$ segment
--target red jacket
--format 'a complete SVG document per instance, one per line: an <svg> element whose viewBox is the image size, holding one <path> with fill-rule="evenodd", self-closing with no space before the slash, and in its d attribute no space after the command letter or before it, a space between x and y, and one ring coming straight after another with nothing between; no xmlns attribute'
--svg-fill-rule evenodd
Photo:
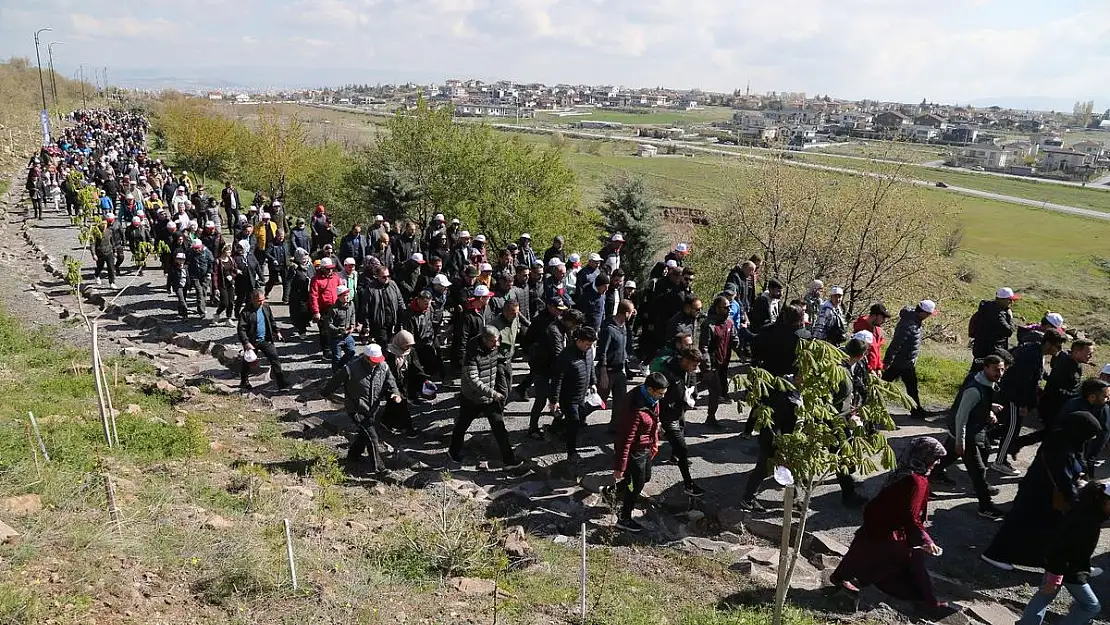
<svg viewBox="0 0 1110 625"><path fill-rule="evenodd" d="M614 471L626 472L629 457L633 452L647 450L654 452L659 443L659 403L651 407L647 406L641 385L632 388L617 402L616 411L617 431L614 443Z"/></svg>
<svg viewBox="0 0 1110 625"><path fill-rule="evenodd" d="M340 284L340 279L337 273L331 271L325 276L321 273L316 273L311 280L307 303L309 311L314 315L327 313L337 300L337 288Z"/></svg>
<svg viewBox="0 0 1110 625"><path fill-rule="evenodd" d="M868 315L862 315L853 322L853 332L858 332L864 330L871 332L874 337L874 340L869 347L866 358L868 370L873 372L883 370L882 352L882 347L885 342L881 327L872 325L868 319Z"/></svg>

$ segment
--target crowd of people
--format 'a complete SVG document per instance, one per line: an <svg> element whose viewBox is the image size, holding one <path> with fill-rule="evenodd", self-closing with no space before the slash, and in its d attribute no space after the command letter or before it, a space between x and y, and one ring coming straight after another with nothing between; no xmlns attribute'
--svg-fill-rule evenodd
<svg viewBox="0 0 1110 625"><path fill-rule="evenodd" d="M695 272L687 262L691 245L677 242L638 285L622 268L623 233L609 233L593 254L573 254L559 235L541 252L527 232L500 246L440 213L425 223L377 216L340 234L323 204L305 218L260 191L246 204L231 181L214 197L190 176L145 153L147 122L142 116L110 111L78 111L57 138L29 162L27 188L37 220L49 199L79 218L90 191L96 208L90 246L96 283L115 290L123 273L143 273L148 257L158 257L167 292L179 315L233 325L241 347L241 388L246 392L263 356L278 390L291 386L279 346L285 339L307 341L332 371L319 390L325 397L342 389L345 408L357 426L347 459L383 472L378 428L413 437L422 436L416 404L435 402L441 386L458 385L458 406L446 456L452 464L465 461L467 431L476 419L487 420L505 467L523 464L503 421L507 402L532 400L526 437L564 444L568 475L580 475L579 438L591 412L610 407L617 527L632 533L644 529L632 514L665 442L689 498L706 495L693 478L684 431L702 390L707 394L705 426L721 429L720 407L734 403L730 380L740 366L757 366L776 376L794 376L799 342L819 339L841 348L850 383L837 398L849 420L865 400L872 380L901 381L912 401L911 422L929 417L919 397L917 366L926 324L939 307L927 298L891 314L882 302L849 320L842 287L814 280L802 296L787 300L785 284L762 274L758 253L732 267L717 294L706 303L693 292ZM1004 286L979 306L967 325L974 359L947 416L948 436L913 438L877 496L868 501L851 475L837 475L846 507L864 507L862 526L831 581L845 593L870 584L931 610L942 609L925 569L927 557L943 552L925 529L930 491L955 487L945 469L962 459L978 501L979 516L1002 522L982 560L1001 569L1044 567L1046 580L1019 623L1039 623L1062 584L1075 598L1067 623L1087 623L1101 608L1087 581L1102 572L1090 564L1101 522L1110 517L1110 487L1095 478L1110 431L1110 365L1099 376L1084 378L1095 344L1067 329L1061 314L1049 312L1036 324L1019 327L1012 312L1015 292ZM773 424L759 429L749 416L743 433L758 440L758 458L736 503L747 511L764 511L757 497L771 468L776 437L794 431L796 398L782 389L766 398ZM1009 513L997 508L991 475L1018 477L1018 454L1037 446ZM289 314L277 320L267 300L276 287ZM1035 415L1042 428L1022 434Z"/></svg>

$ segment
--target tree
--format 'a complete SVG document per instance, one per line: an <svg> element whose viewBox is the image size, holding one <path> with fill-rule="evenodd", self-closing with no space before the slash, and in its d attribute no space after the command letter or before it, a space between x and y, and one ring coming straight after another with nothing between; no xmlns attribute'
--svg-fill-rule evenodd
<svg viewBox="0 0 1110 625"><path fill-rule="evenodd" d="M807 339L800 342L797 353L798 374L793 381L772 375L764 369L752 368L746 376L738 376L734 382L748 391L745 401L751 405L757 429L774 428L772 410L766 401L773 393L795 392L800 401L794 403L796 422L792 432L775 434L773 463L787 469L792 480L788 490L788 500L796 486L804 499L797 531L788 547L788 562L780 560L779 585L775 604L774 623L779 624L791 577L803 544L810 501L815 488L825 480L838 473L870 473L879 469L873 458L880 455L882 468L889 469L895 465L895 456L882 432L896 429L886 404L893 401L911 409L913 403L906 394L873 374L869 376L865 401L859 409L845 416L833 398L851 386L846 369L840 365L846 356L838 348L824 341ZM791 523L791 501L784 503L784 526Z"/></svg>
<svg viewBox="0 0 1110 625"><path fill-rule="evenodd" d="M656 254L663 247L662 222L659 207L641 179L622 176L607 182L604 187L599 210L604 221L607 234L621 233L625 240L621 255L622 259L621 265L627 277L644 284Z"/></svg>
<svg viewBox="0 0 1110 625"><path fill-rule="evenodd" d="M387 171L379 178L370 191L371 205L376 214L382 214L387 220L394 221L406 217L412 207L417 205L420 200L420 192L399 172Z"/></svg>
<svg viewBox="0 0 1110 625"><path fill-rule="evenodd" d="M1076 101L1073 106L1073 122L1076 126L1085 127L1090 123L1094 108L1094 101L1090 100L1085 102L1081 101Z"/></svg>
<svg viewBox="0 0 1110 625"><path fill-rule="evenodd" d="M709 211L709 225L697 229L694 261L705 275L722 275L738 261L758 251L766 261L760 275L779 278L789 293L800 295L813 278L844 287L847 314L881 300L915 301L925 292L939 298L951 285L941 249L950 228L945 209L922 210L918 191L901 179L899 166L882 172L855 175L829 174L792 165L780 155L762 161L733 185L739 191L731 205Z"/></svg>
<svg viewBox="0 0 1110 625"><path fill-rule="evenodd" d="M156 131L174 152L180 167L198 174L202 182L206 182L209 177L225 175L234 169L237 151L246 134L245 128L236 121L221 116L211 111L205 102L183 99L167 102L162 108L156 122Z"/></svg>
<svg viewBox="0 0 1110 625"><path fill-rule="evenodd" d="M287 186L302 179L308 170L314 151L308 143L308 129L295 115L283 120L274 109L261 110L257 130L251 134L245 154L245 173L251 181L274 197L285 197Z"/></svg>

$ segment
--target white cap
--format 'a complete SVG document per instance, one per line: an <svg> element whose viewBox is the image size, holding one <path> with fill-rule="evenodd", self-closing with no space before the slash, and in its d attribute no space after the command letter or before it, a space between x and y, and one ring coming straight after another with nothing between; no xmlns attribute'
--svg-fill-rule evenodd
<svg viewBox="0 0 1110 625"><path fill-rule="evenodd" d="M339 284L341 285L337 286L336 291L337 296L340 295L344 294L349 292L349 287L345 286L347 285Z"/></svg>
<svg viewBox="0 0 1110 625"><path fill-rule="evenodd" d="M441 222L445 220L444 215L442 214L438 214L438 213L434 216L433 220L435 221L439 221Z"/></svg>
<svg viewBox="0 0 1110 625"><path fill-rule="evenodd" d="M598 262L599 262L603 259L601 257L598 253L594 252L596 253L591 253L589 256L589 261Z"/></svg>
<svg viewBox="0 0 1110 625"><path fill-rule="evenodd" d="M569 262L573 263L577 263L580 262L580 255L576 253L571 253L568 258Z"/></svg>
<svg viewBox="0 0 1110 625"><path fill-rule="evenodd" d="M182 191L186 190L185 186L181 185L180 184L177 188L178 191Z"/></svg>
<svg viewBox="0 0 1110 625"><path fill-rule="evenodd" d="M564 264L558 257L552 257L548 262L548 267L556 267L560 266Z"/></svg>
<svg viewBox="0 0 1110 625"><path fill-rule="evenodd" d="M278 200L276 199L272 201L271 206L272 207L282 207L282 203Z"/></svg>
<svg viewBox="0 0 1110 625"><path fill-rule="evenodd" d="M490 294L489 288L482 284L480 284L474 287L473 297L488 297Z"/></svg>
<svg viewBox="0 0 1110 625"><path fill-rule="evenodd" d="M132 224L140 224L142 220L140 219L142 218L137 215L132 218Z"/></svg>
<svg viewBox="0 0 1110 625"><path fill-rule="evenodd" d="M689 245L685 243L679 243L674 246L674 251L680 253L687 253L689 250Z"/></svg>
<svg viewBox="0 0 1110 625"><path fill-rule="evenodd" d="M460 239L461 238L470 238L471 235L470 235L469 231L465 230L462 230L459 234Z"/></svg>
<svg viewBox="0 0 1110 625"><path fill-rule="evenodd" d="M379 221L384 221L384 217L381 215L376 215L374 219L376 222Z"/></svg>
<svg viewBox="0 0 1110 625"><path fill-rule="evenodd" d="M531 236L528 232L524 233L519 237L522 239L526 239L530 240L531 238Z"/></svg>
<svg viewBox="0 0 1110 625"><path fill-rule="evenodd" d="M1103 366L1100 372L1100 375L1110 375L1110 364L1108 364Z"/></svg>
<svg viewBox="0 0 1110 625"><path fill-rule="evenodd" d="M926 299L921 301L918 305L918 309L931 315L935 314L937 305L934 301Z"/></svg>
<svg viewBox="0 0 1110 625"><path fill-rule="evenodd" d="M134 194L129 192L125 195L125 199L135 199Z"/></svg>
<svg viewBox="0 0 1110 625"><path fill-rule="evenodd" d="M267 220L271 218L271 217L270 213L266 212L262 212L259 217L263 220Z"/></svg>
<svg viewBox="0 0 1110 625"><path fill-rule="evenodd" d="M1065 322L1063 316L1057 313L1052 312L1045 314L1044 320L1054 327L1059 329L1064 327Z"/></svg>
<svg viewBox="0 0 1110 625"><path fill-rule="evenodd" d="M450 286L450 280L443 274L436 274L433 278L431 284L446 287Z"/></svg>
<svg viewBox="0 0 1110 625"><path fill-rule="evenodd" d="M624 288L636 288L637 286L634 280L625 280L623 283Z"/></svg>
<svg viewBox="0 0 1110 625"><path fill-rule="evenodd" d="M330 256L324 256L320 261L320 266L329 268L333 266L333 262Z"/></svg>
<svg viewBox="0 0 1110 625"><path fill-rule="evenodd" d="M667 260L665 264L665 267L672 269L678 268L678 262L672 259L671 260Z"/></svg>
<svg viewBox="0 0 1110 625"><path fill-rule="evenodd" d="M844 289L839 286L832 286L829 292L830 296L835 295L844 295Z"/></svg>
<svg viewBox="0 0 1110 625"><path fill-rule="evenodd" d="M851 338L860 340L864 342L865 344L870 345L874 342L874 335L869 331L865 330L861 330L853 334Z"/></svg>
<svg viewBox="0 0 1110 625"><path fill-rule="evenodd" d="M354 258L352 257L347 257L343 262L344 265L355 265L357 264Z"/></svg>
<svg viewBox="0 0 1110 625"><path fill-rule="evenodd" d="M418 264L425 264L425 260L423 254L419 252L414 252L410 258L410 259Z"/></svg>
<svg viewBox="0 0 1110 625"><path fill-rule="evenodd" d="M624 238L622 234L618 233L616 233L611 236L610 241L613 242L624 242Z"/></svg>
<svg viewBox="0 0 1110 625"><path fill-rule="evenodd" d="M488 263L481 263L479 267L480 272L488 272L492 273L493 269L492 265Z"/></svg>
<svg viewBox="0 0 1110 625"><path fill-rule="evenodd" d="M1000 287L996 292L996 299L1008 299L1012 300L1019 299L1020 296L1016 295L1012 288L1006 287Z"/></svg>
<svg viewBox="0 0 1110 625"><path fill-rule="evenodd" d="M370 362L379 363L384 362L385 358L381 347L375 343L371 343L365 347L363 354Z"/></svg>
<svg viewBox="0 0 1110 625"><path fill-rule="evenodd" d="M202 248L203 244L201 240L199 239L195 239L192 244L192 248L197 249Z"/></svg>
<svg viewBox="0 0 1110 625"><path fill-rule="evenodd" d="M205 222L205 227L208 228L213 228L215 227L215 223L210 220Z"/></svg>
<svg viewBox="0 0 1110 625"><path fill-rule="evenodd" d="M484 234L479 234L474 237L474 241L477 242L486 242L486 238Z"/></svg>
<svg viewBox="0 0 1110 625"><path fill-rule="evenodd" d="M247 240L241 240L239 243L240 248L244 251L248 251L250 248L250 242Z"/></svg>
<svg viewBox="0 0 1110 625"><path fill-rule="evenodd" d="M456 224L456 225L461 223L459 219L457 218L453 218L451 221L452 224Z"/></svg>
<svg viewBox="0 0 1110 625"><path fill-rule="evenodd" d="M180 260L185 260L186 256L184 252L179 252L175 254L175 259Z"/></svg>
<svg viewBox="0 0 1110 625"><path fill-rule="evenodd" d="M172 231L177 229L177 222L175 221L169 221L166 225L167 229Z"/></svg>

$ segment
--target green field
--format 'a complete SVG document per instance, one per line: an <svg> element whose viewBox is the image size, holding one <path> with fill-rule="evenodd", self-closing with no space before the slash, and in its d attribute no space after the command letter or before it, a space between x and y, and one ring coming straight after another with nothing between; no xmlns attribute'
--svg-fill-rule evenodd
<svg viewBox="0 0 1110 625"><path fill-rule="evenodd" d="M688 111L657 109L644 109L645 113L638 113L592 109L588 115L567 116L562 117L544 112L537 113L536 120L545 123L569 124L586 120L595 121L616 122L633 125L655 125L670 124L682 126L697 124L704 124L732 119L733 109L725 107L706 107Z"/></svg>
<svg viewBox="0 0 1110 625"><path fill-rule="evenodd" d="M811 150L815 153L825 153L876 159L899 161L909 163L924 163L944 159L947 154L946 146L931 146L901 142L881 141L871 141L861 142L853 140Z"/></svg>

